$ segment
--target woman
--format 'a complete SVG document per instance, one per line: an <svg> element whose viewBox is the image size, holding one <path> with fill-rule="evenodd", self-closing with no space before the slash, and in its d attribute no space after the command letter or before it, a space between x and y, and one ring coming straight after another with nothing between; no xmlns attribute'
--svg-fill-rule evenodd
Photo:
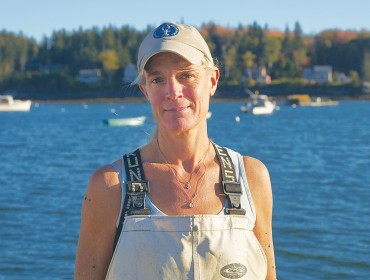
<svg viewBox="0 0 370 280"><path fill-rule="evenodd" d="M80 234L76 260L75 279L158 279L276 279L272 232L272 194L268 171L260 161L250 157L243 157L231 150L220 147L210 141L207 132L206 115L208 111L210 98L215 93L219 77L219 69L215 66L206 42L194 27L172 23L164 23L147 35L140 46L137 63L139 74L137 81L141 90L150 103L157 127L154 137L144 146L111 165L104 166L94 173L89 183L83 203Z"/></svg>

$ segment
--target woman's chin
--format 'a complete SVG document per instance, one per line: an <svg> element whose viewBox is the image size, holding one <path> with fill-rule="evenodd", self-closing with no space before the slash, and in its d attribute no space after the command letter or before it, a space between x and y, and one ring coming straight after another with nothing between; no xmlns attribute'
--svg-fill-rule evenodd
<svg viewBox="0 0 370 280"><path fill-rule="evenodd" d="M165 127L167 129L171 131L180 133L186 131L187 131L193 127L192 122L189 121L189 119L181 118L176 118L178 119L173 119L166 122Z"/></svg>

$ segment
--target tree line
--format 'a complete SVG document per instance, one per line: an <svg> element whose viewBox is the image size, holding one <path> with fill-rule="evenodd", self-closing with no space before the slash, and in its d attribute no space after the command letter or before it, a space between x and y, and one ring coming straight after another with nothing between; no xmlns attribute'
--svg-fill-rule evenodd
<svg viewBox="0 0 370 280"><path fill-rule="evenodd" d="M317 34L310 35L304 34L300 24L296 22L292 31L288 26L284 31L274 30L255 22L249 25L240 25L235 28L229 28L210 23L204 24L200 27L200 31L209 45L213 56L218 60L222 73L220 84L233 85L254 82L250 74L253 67L264 67L274 82L299 81L304 83L301 78L304 69L319 65L328 65L332 66L334 73L343 73L351 77L354 83L359 83L363 80L370 80L370 32L366 30L357 31L325 30ZM42 88L48 90L85 89L86 85L79 85L76 81L76 75L80 69L86 69L97 68L102 69L104 78L101 86L112 87L121 86L123 70L130 64L136 64L138 47L143 37L155 26L149 26L144 30L137 30L128 26L117 27L109 26L102 28L79 29L72 31L61 30L53 32L50 37L45 37L39 42L22 34L16 34L4 30L0 31L0 88L24 87L33 89Z"/></svg>

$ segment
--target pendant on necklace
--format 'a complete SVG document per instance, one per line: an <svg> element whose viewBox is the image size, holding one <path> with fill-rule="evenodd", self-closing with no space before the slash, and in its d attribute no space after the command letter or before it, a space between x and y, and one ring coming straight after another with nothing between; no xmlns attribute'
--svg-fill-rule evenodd
<svg viewBox="0 0 370 280"><path fill-rule="evenodd" d="M189 209L190 208L193 208L194 206L194 205L192 201L191 200L188 204Z"/></svg>
<svg viewBox="0 0 370 280"><path fill-rule="evenodd" d="M191 187L190 182L186 182L188 183L185 183L184 188L186 189L190 189Z"/></svg>

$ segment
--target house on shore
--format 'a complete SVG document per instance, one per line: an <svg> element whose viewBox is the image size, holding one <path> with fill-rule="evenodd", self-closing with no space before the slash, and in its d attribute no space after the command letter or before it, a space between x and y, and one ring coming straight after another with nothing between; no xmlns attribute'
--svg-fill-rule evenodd
<svg viewBox="0 0 370 280"><path fill-rule="evenodd" d="M78 81L84 83L89 84L98 83L102 80L101 79L102 74L100 69L82 69L78 71L77 79Z"/></svg>
<svg viewBox="0 0 370 280"><path fill-rule="evenodd" d="M334 82L333 81L333 73L332 66L326 65L317 65L312 68L305 68L303 72L303 78L307 80L310 83L325 84Z"/></svg>
<svg viewBox="0 0 370 280"><path fill-rule="evenodd" d="M254 66L252 67L248 67L245 71L245 79L251 79L258 83L266 84L270 84L271 82L271 77L268 75L266 67L262 66Z"/></svg>

